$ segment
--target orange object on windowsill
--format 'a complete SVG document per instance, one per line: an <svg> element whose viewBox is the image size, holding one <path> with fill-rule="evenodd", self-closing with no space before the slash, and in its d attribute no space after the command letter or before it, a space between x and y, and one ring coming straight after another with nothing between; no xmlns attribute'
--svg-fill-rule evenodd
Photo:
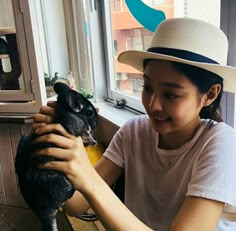
<svg viewBox="0 0 236 231"><path fill-rule="evenodd" d="M99 144L97 145L89 146L85 147L85 149L87 153L89 159L92 165L94 166L96 162L100 159L101 159L102 156L105 150L103 146Z"/></svg>

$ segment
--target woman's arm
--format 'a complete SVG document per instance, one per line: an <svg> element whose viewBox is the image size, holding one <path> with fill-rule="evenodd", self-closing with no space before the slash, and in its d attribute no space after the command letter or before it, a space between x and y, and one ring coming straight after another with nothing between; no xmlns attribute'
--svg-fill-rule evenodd
<svg viewBox="0 0 236 231"><path fill-rule="evenodd" d="M224 203L218 201L191 196L187 196L177 214L171 225L169 230L172 231L199 231L197 230L206 231L214 231L218 223L219 219L220 216L223 209Z"/></svg>
<svg viewBox="0 0 236 231"><path fill-rule="evenodd" d="M85 196L89 202L92 206L93 210L98 214L100 219L107 230L120 230L124 231L135 230L139 231L150 230L150 229L133 215L116 197L98 175L97 177L94 177L95 181L90 190L83 192ZM172 223L169 228L169 231L214 231L219 221L219 218L223 209L224 203L212 200L196 197L188 196L185 200L177 215Z"/></svg>
<svg viewBox="0 0 236 231"><path fill-rule="evenodd" d="M103 157L96 163L95 168L97 172L108 185L111 186L118 178L121 174L123 170L123 169L118 166L111 161L104 157ZM76 191L71 199L68 200L63 207L67 214L71 216L76 216L76 215L84 213L85 211L91 207L87 201L84 197L80 192Z"/></svg>
<svg viewBox="0 0 236 231"><path fill-rule="evenodd" d="M89 184L90 186L82 192L85 197L106 229L107 230L117 231L120 230L124 231L128 231L132 230L139 231L151 230L133 215L113 192L106 182L94 170L93 176L90 177L91 181ZM75 199L70 206L70 210L75 205L76 201ZM103 162L104 161L109 161L104 158ZM82 194L79 195L82 196ZM80 200L81 203L81 197Z"/></svg>
<svg viewBox="0 0 236 231"><path fill-rule="evenodd" d="M106 229L106 230L119 231L128 231L132 230L139 231L147 231L151 229L143 223L127 209L127 208L113 192L110 188L95 171L92 178L93 179L90 183L88 187L84 188L82 191L83 194L87 199L93 209Z"/></svg>

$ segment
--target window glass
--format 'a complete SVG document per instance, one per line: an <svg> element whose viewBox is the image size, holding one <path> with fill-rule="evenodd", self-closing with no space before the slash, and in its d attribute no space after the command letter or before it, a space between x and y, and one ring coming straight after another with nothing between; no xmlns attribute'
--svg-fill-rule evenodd
<svg viewBox="0 0 236 231"><path fill-rule="evenodd" d="M40 39L45 81L47 96L49 97L54 95L53 86L56 80L62 81L68 84L72 88L82 92L89 96L93 95L94 90L93 85L93 78L92 69L93 63L91 57L91 40L88 14L90 9L88 1L80 1L70 0L66 1L60 0L41 0L36 3L37 14L40 32Z"/></svg>
<svg viewBox="0 0 236 231"><path fill-rule="evenodd" d="M133 68L122 64L117 61L117 56L120 52L131 49L146 50L148 47L154 30L155 24L158 25L158 20L163 20L163 14L165 18L182 17L190 17L200 19L215 24L216 26L220 26L220 0L142 0L144 1L138 0L134 1L128 0L110 0L111 30L113 47L114 69L114 75L112 75L110 81L113 88L110 90L122 93L127 96L131 96L139 99L141 94L143 82L141 73ZM156 17L153 17L153 10L156 10ZM159 13L161 17L158 17Z"/></svg>
<svg viewBox="0 0 236 231"><path fill-rule="evenodd" d="M89 1L84 0L82 1L72 1L72 8L74 9L72 13L74 20L74 25L73 29L75 33L75 47L71 46L70 49L75 49L77 55L73 57L74 62L72 65L73 74L76 82L76 86L77 90L81 92L90 97L94 94L93 77L93 61L91 53L92 48L91 47L93 37L91 34L90 21L94 17L93 12L89 15L92 10L92 5L89 5ZM69 11L68 14L72 14Z"/></svg>
<svg viewBox="0 0 236 231"><path fill-rule="evenodd" d="M40 78L44 78L47 96L50 97L56 94L52 88L56 81L61 81L68 82L69 72L70 74L69 59L68 49L67 42L67 35L66 31L64 11L63 4L63 0L51 0L49 1L45 0L35 1L35 2L40 40L41 55L43 64L43 68L44 76L40 76Z"/></svg>

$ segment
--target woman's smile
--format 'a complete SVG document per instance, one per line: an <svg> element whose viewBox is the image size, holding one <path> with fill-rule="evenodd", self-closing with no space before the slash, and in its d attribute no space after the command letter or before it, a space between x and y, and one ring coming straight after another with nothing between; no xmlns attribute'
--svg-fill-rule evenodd
<svg viewBox="0 0 236 231"><path fill-rule="evenodd" d="M168 119L168 117L152 116L155 120L160 121L167 121Z"/></svg>
<svg viewBox="0 0 236 231"><path fill-rule="evenodd" d="M164 116L153 113L152 115L152 112L149 116L152 121L153 119L153 122L159 124L163 124L170 121L172 119L168 116Z"/></svg>
<svg viewBox="0 0 236 231"><path fill-rule="evenodd" d="M150 119L152 123L153 128L160 133L167 133L165 132L169 131L169 129L171 125L171 119L170 117L154 115L149 115Z"/></svg>

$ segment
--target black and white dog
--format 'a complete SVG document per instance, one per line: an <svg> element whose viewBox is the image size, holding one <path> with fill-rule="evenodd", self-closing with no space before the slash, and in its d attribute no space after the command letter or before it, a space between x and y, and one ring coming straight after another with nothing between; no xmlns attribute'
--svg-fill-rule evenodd
<svg viewBox="0 0 236 231"><path fill-rule="evenodd" d="M22 137L19 143L15 161L15 169L18 176L19 186L23 197L29 206L39 218L41 222L43 231L58 231L56 220L57 209L63 205L63 203L73 195L74 191L73 187L64 174L58 171L39 169L38 164L47 162L56 159L48 156L36 156L30 155L36 150L52 146L50 143L32 144L32 141L37 137L36 133L31 135ZM69 88L66 84L58 82L54 86L55 91L58 95L57 99L56 114L55 122L61 124L67 131L75 136L81 136L84 144L95 144L96 142L91 134L97 123L97 113L92 103L79 93Z"/></svg>

